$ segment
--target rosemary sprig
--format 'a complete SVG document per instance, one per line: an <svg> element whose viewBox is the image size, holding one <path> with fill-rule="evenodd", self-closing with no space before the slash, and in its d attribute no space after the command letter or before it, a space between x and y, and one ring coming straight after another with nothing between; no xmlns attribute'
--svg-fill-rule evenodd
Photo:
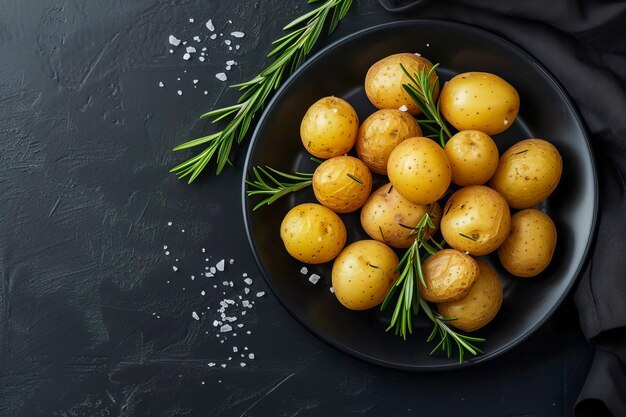
<svg viewBox="0 0 626 417"><path fill-rule="evenodd" d="M205 149L193 157L171 169L179 179L188 178L188 183L192 183L212 159L216 157L216 174L220 174L226 165L230 163L230 156L234 143L241 144L257 112L262 109L270 94L280 86L282 80L302 64L305 58L309 54L320 35L330 15L329 33L333 32L337 25L345 16L354 0L325 0L318 7L294 20L283 28L288 34L274 41L274 48L268 53L268 57L275 57L274 61L258 75L249 81L231 86L242 92L237 104L207 112L200 118L212 118L213 123L228 117L233 116L223 130L186 142L173 149L177 151L202 145L206 145ZM308 0L308 3L316 3L321 0Z"/></svg>
<svg viewBox="0 0 626 417"><path fill-rule="evenodd" d="M250 197L256 195L262 195L267 196L254 206L253 211L265 205L269 205L278 199L288 194L310 186L312 183L313 174L296 172L292 174L282 172L268 166L264 167L253 167L253 174L256 179L253 181L245 180L248 186L247 195Z"/></svg>
<svg viewBox="0 0 626 417"><path fill-rule="evenodd" d="M429 230L435 228L431 212L425 214L415 227L405 225L401 226L411 229L416 238L398 264L395 272L400 272L400 276L382 303L381 310L386 308L399 290L398 296L388 330L394 328L395 333L406 339L407 334L412 333L412 316L418 314L420 309L424 311L426 315L433 323L433 329L426 341L431 342L439 335L439 340L431 352L431 355L440 349L447 353L448 358L452 356L453 347L456 343L460 364L463 360L466 351L473 355L483 354L482 350L473 344L482 342L486 339L459 334L446 323L456 319L455 317L445 318L435 311L425 300L421 298L417 287L420 283L426 288L422 268L422 264L427 258L443 248L444 242L438 243L431 236L428 240L424 238ZM424 254L420 253L421 248L425 250Z"/></svg>
<svg viewBox="0 0 626 417"><path fill-rule="evenodd" d="M418 122L435 134L428 136L438 138L442 147L446 146L444 142L452 136L440 113L439 102L435 100L435 92L439 84L439 80L436 74L436 70L439 64L435 64L427 71L422 67L419 73L409 74L404 66L400 64L403 71L411 81L407 84L403 84L403 88L411 98L419 107L424 115L424 119L419 119ZM431 84L432 76L435 81Z"/></svg>

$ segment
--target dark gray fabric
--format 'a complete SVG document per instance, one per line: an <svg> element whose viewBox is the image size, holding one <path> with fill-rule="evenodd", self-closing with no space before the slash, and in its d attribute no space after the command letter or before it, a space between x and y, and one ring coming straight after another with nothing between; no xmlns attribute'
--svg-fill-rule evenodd
<svg viewBox="0 0 626 417"><path fill-rule="evenodd" d="M575 410L576 416L626 416L626 274L626 6L626 2L601 0L558 0L548 1L488 0L426 1L380 0L381 5L390 11L401 12L407 17L447 19L471 24L491 31L519 45L538 59L559 79L575 102L590 132L599 177L600 203L596 235L586 269L575 291L575 299L583 332L596 351L593 364Z"/></svg>

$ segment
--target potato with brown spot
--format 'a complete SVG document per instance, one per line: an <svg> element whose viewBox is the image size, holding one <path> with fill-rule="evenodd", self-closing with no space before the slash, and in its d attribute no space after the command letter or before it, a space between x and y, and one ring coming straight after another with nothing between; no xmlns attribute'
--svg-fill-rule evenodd
<svg viewBox="0 0 626 417"><path fill-rule="evenodd" d="M388 176L395 189L406 199L416 204L430 204L440 199L446 193L451 181L451 169L449 159L441 146L432 140L424 137L409 138L401 143L392 151L388 161Z"/></svg>
<svg viewBox="0 0 626 417"><path fill-rule="evenodd" d="M358 115L350 104L341 98L331 96L320 99L309 108L301 122L300 133L302 142L307 151L316 157L326 159L348 153L355 143L359 125Z"/></svg>
<svg viewBox="0 0 626 417"><path fill-rule="evenodd" d="M389 156L393 149L400 143L408 138L421 136L422 132L420 127L416 120L409 114L395 109L384 109L376 112L369 116L360 126L356 142L356 150L359 157L371 170L377 173L387 175L387 164Z"/></svg>
<svg viewBox="0 0 626 417"><path fill-rule="evenodd" d="M398 277L395 271L399 261L394 251L383 243L373 240L362 240L354 243L346 247L335 260L332 270L332 283L335 295L342 305L353 310L365 310L376 306L382 302Z"/></svg>
<svg viewBox="0 0 626 417"><path fill-rule="evenodd" d="M469 256L463 253L453 249L444 249L434 254L423 263L422 268L426 287L420 283L419 288L420 297L427 301L438 303L454 301L464 298L469 292L476 281L479 273L479 269L475 260Z"/></svg>
<svg viewBox="0 0 626 417"><path fill-rule="evenodd" d="M436 232L441 218L441 208L436 202L431 205L418 205L407 200L399 194L391 184L387 183L372 193L362 208L360 216L361 224L366 233L372 238L395 248L408 248L414 241L416 237L408 227L415 227L426 213L430 214L436 229L429 229L423 238L427 239Z"/></svg>
<svg viewBox="0 0 626 417"><path fill-rule="evenodd" d="M365 81L365 90L368 97L372 104L379 109L399 109L405 107L410 114L416 115L422 112L417 105L404 90L402 85L410 83L410 80L402 70L401 66L402 64L409 74L418 74L422 71L428 72L433 66L431 62L425 58L411 53L399 53L384 58L377 62L368 70ZM434 85L437 80L437 75L433 72L429 84ZM439 88L438 85L435 90L434 98L437 99Z"/></svg>
<svg viewBox="0 0 626 417"><path fill-rule="evenodd" d="M310 264L317 264L327 262L335 258L341 251L345 244L347 236L344 223L335 212L319 204L307 203L293 207L282 220L280 235L286 249L290 255L300 261Z"/></svg>
<svg viewBox="0 0 626 417"><path fill-rule="evenodd" d="M462 188L455 192L448 200L444 209L440 227L445 241L452 247L460 251L475 255L484 255L494 251L500 246L509 233L510 223L510 211L505 199L496 191L483 185L475 185Z"/></svg>
<svg viewBox="0 0 626 417"><path fill-rule="evenodd" d="M367 166L359 159L349 156L339 156L327 160L320 164L314 173L312 183L313 188L316 199L323 205L338 213L348 213L359 209L365 202L370 194L372 186L372 176Z"/></svg>
<svg viewBox="0 0 626 417"><path fill-rule="evenodd" d="M546 140L533 138L520 141L507 150L500 159L498 167L489 184L493 188L502 194L512 208L521 209L533 207L547 198L556 188L560 180L563 168L561 156L556 148Z"/></svg>
<svg viewBox="0 0 626 417"><path fill-rule="evenodd" d="M479 260L475 260L479 268L479 273L476 281L466 296L462 299L455 301L438 304L438 311L444 317L457 319L448 321L448 324L461 330L468 332L472 332L481 328L488 324L497 314L502 304L503 298L503 293L501 281L496 272L489 265Z"/></svg>
<svg viewBox="0 0 626 417"><path fill-rule="evenodd" d="M452 178L452 182L460 186L477 185L486 183L493 175L498 165L499 157L499 153L496 145L492 138L485 133L475 130L466 130L457 133L450 138L444 148L451 164Z"/></svg>
<svg viewBox="0 0 626 417"><path fill-rule="evenodd" d="M502 132L509 128L514 122L518 113L520 102L518 93L513 86L499 76L484 72L468 72L457 75L444 85L441 92L440 103L441 112L445 119L459 131L468 130L479 130L491 136Z"/></svg>
<svg viewBox="0 0 626 417"><path fill-rule="evenodd" d="M520 277L533 277L544 271L551 262L557 244L557 230L552 220L547 214L535 209L525 209L512 216L510 233L498 250L498 256L503 267L513 275Z"/></svg>

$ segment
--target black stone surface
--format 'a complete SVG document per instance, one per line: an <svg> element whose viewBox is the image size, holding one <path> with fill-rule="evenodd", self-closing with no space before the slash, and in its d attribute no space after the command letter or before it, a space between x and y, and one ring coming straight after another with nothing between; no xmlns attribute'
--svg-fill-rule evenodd
<svg viewBox="0 0 626 417"><path fill-rule="evenodd" d="M113 1L79 0L3 0L0 5L0 416L344 416L355 415L568 416L588 371L592 352L580 333L577 315L569 298L550 321L522 345L490 363L458 372L419 374L384 369L353 359L332 349L299 326L269 293L258 299L254 294L267 289L249 253L241 220L239 187L244 154L218 178L206 175L189 187L166 172L185 156L169 151L175 144L202 133L207 124L196 117L216 103L227 104L235 97L215 76L231 58L239 63L228 73L229 81L243 81L262 69L268 43L279 35L283 25L308 7L300 0ZM213 324L221 299L243 294L243 272L253 279L251 298L257 303L238 322L245 326L222 344ZM331 40L361 28L399 18L383 12L375 2L359 1ZM169 54L168 34L187 40L199 34L208 50L208 62L182 59L182 45ZM238 51L206 38L210 34L203 24L210 18L225 35L236 29L247 33ZM198 278L199 272L223 258L236 260L215 278ZM244 345L256 356L239 367ZM233 288L221 286L224 280L235 282ZM191 312L206 313L194 321Z"/></svg>

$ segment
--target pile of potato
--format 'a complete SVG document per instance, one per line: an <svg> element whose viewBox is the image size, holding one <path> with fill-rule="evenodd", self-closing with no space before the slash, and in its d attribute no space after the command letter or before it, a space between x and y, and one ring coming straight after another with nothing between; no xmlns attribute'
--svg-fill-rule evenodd
<svg viewBox="0 0 626 417"><path fill-rule="evenodd" d="M494 74L479 72L459 74L446 83L438 94L441 113L447 122L458 130L442 148L439 143L425 137L415 117L421 111L401 87L410 81L401 69L400 63L412 74L432 68L431 62L416 54L403 53L390 56L374 64L367 73L365 87L368 98L378 110L360 124L358 116L350 104L338 97L323 97L309 108L301 123L301 140L307 151L316 157L326 159L316 170L313 177L313 190L319 204L308 203L296 206L287 213L281 225L281 237L289 254L302 262L315 264L333 261L332 280L335 296L347 308L357 310L369 309L381 303L397 278L398 257L393 249L409 248L416 238L406 226L415 227L426 212L430 214L449 248L439 251L424 262L423 269L426 286L420 285L420 297L435 304L443 317L457 317L450 324L462 330L473 331L492 321L502 303L502 287L497 273L487 264L476 258L496 251L503 267L514 276L533 277L542 272L551 261L556 245L556 228L549 216L533 207L548 197L558 185L562 170L561 156L553 145L543 139L526 139L517 143L500 156L492 135L503 132L513 124L519 109L519 97L513 86ZM361 225L371 239L346 244L346 227L337 213L349 213L360 209ZM388 177L389 182L372 191L372 172ZM354 147L359 158L347 155ZM511 215L511 209L520 210Z"/></svg>

